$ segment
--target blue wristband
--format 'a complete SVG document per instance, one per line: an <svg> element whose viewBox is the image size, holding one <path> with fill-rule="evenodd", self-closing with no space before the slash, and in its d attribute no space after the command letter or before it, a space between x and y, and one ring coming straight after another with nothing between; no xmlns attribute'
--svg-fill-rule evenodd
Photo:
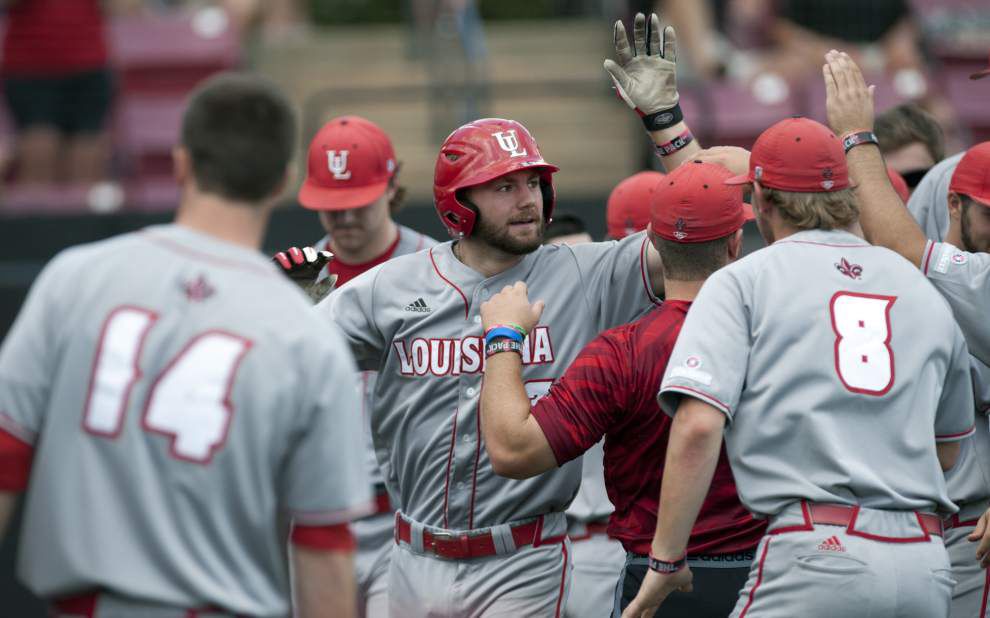
<svg viewBox="0 0 990 618"><path fill-rule="evenodd" d="M493 340L499 338L506 338L521 343L523 342L524 338L522 334L513 328L504 326L497 326L492 328L485 333L485 345L487 346Z"/></svg>

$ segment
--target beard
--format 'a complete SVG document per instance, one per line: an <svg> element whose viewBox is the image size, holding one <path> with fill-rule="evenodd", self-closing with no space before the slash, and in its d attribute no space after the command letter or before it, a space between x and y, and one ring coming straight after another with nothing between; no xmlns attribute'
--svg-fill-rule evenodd
<svg viewBox="0 0 990 618"><path fill-rule="evenodd" d="M478 211L472 236L492 247L510 255L525 255L531 253L543 244L546 222L544 218L538 216L536 234L530 239L523 239L512 237L508 225L501 227L490 224Z"/></svg>
<svg viewBox="0 0 990 618"><path fill-rule="evenodd" d="M962 249L971 253L990 252L990 242L978 242L974 240L970 223L970 214L969 212L972 205L969 201L964 201L962 205L961 218L960 216L961 229Z"/></svg>

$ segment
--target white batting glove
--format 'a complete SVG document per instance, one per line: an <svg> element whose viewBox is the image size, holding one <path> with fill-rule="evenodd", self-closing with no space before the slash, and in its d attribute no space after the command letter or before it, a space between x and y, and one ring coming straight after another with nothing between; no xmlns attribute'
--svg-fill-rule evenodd
<svg viewBox="0 0 990 618"><path fill-rule="evenodd" d="M676 83L676 36L673 26L664 27L662 42L660 21L655 13L650 16L650 34L647 38L646 16L640 12L634 19L634 36L635 56L630 48L625 28L620 20L614 24L614 43L617 62L610 59L604 60L604 68L610 76L620 97L643 117L658 115L677 106L679 99Z"/></svg>

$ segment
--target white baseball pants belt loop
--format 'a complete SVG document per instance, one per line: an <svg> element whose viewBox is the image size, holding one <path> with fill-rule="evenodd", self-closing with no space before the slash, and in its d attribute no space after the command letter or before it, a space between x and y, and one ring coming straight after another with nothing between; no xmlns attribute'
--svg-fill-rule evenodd
<svg viewBox="0 0 990 618"><path fill-rule="evenodd" d="M943 524L946 530L959 527L975 526L982 515L990 506L990 498L958 505L960 510L956 513L944 519Z"/></svg>
<svg viewBox="0 0 990 618"><path fill-rule="evenodd" d="M394 537L397 544L404 544L414 553L435 556L448 559L467 559L509 554L529 545L537 546L561 542L565 537L564 531L566 527L564 513L551 513L532 518L497 525L492 527L469 530L451 530L427 526L409 518L400 512L396 512Z"/></svg>
<svg viewBox="0 0 990 618"><path fill-rule="evenodd" d="M895 511L863 508L859 505L849 505L801 501L793 503L771 519L767 534L774 535L815 530L816 525L844 526L847 534L881 542L905 543L930 541L932 536L944 537L943 520L935 514L917 511Z"/></svg>

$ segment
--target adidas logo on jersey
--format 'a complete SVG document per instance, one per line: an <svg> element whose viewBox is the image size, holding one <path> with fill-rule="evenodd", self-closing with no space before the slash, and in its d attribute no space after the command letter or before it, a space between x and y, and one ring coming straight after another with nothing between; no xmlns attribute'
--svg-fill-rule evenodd
<svg viewBox="0 0 990 618"><path fill-rule="evenodd" d="M846 550L839 540L835 535L826 539L820 544L818 546L818 551L824 551L845 552Z"/></svg>
<svg viewBox="0 0 990 618"><path fill-rule="evenodd" d="M427 306L425 302L421 297L416 300L405 307L405 311L424 313L430 313L431 309Z"/></svg>

